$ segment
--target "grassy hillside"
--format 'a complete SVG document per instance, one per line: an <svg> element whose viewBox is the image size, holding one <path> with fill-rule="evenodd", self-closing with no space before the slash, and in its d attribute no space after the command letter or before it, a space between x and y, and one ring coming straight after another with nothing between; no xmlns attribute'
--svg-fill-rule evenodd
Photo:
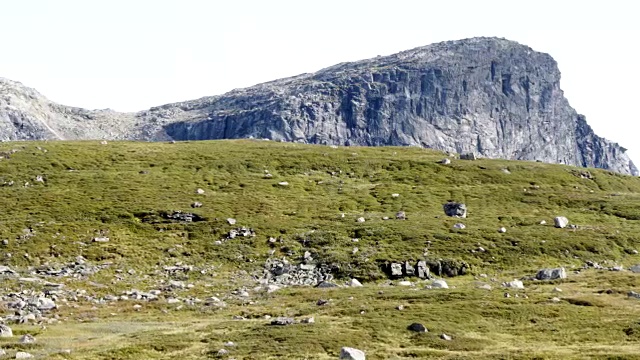
<svg viewBox="0 0 640 360"><path fill-rule="evenodd" d="M240 359L336 359L341 346L355 346L367 351L368 359L411 358L597 358L634 358L640 334L640 301L626 298L626 292L637 287L639 274L589 270L552 284L525 281L527 298L505 298L499 283L534 274L541 267L581 268L586 261L627 267L640 262L633 250L640 249L640 179L599 170L538 163L491 160L466 161L453 159L450 165L437 164L446 154L417 148L340 148L260 141L179 142L175 143L26 142L0 144L0 207L1 262L24 275L40 267L68 263L82 255L90 264L105 265L98 273L78 279L54 279L69 288L82 289L97 297L133 289L152 290L164 281L162 267L179 263L199 268L180 279L195 286L177 291L179 296L204 298L218 293L229 305L218 312L197 306L178 307L166 303L164 296L134 311L132 302L79 303L54 310L67 321L49 326L43 333L36 325L17 325L13 332L38 332L40 341L29 350L35 354L77 359L215 358L225 340L238 343L225 357ZM267 258L276 257L298 262L306 251L333 268L339 284L354 276L365 284L365 288L331 289L289 288L267 295L251 292ZM425 283L413 278L416 287L390 286L379 266L388 261L420 260L425 258L463 261L470 265L470 275L448 279L455 289L423 290ZM316 324L298 324L280 328L265 326L263 315L316 316ZM466 203L469 213L467 220L445 217L441 206L450 200ZM256 237L238 237L216 244L239 225L255 230ZM162 218L176 211L195 213L198 221L187 223ZM439 333L416 334L406 331L407 324L418 320ZM554 216L566 216L576 228L554 229ZM5 281L7 289L34 287L9 277ZM243 287L250 290L250 300L237 297L231 291ZM491 283L492 291L476 289L476 281ZM329 306L316 306L317 298L333 298ZM15 348L15 339L0 340L0 346ZM452 333L453 342L437 338L441 332ZM395 220L397 211L405 211L408 220ZM61 348L72 349L71 354L51 355ZM563 296L549 292L556 286L564 288ZM454 223L465 223L465 230L453 230ZM234 314L250 318L243 321L231 320ZM95 237L109 237L109 242L93 242ZM560 297L562 302L549 304L551 297ZM405 303L403 312L393 309Z"/></svg>

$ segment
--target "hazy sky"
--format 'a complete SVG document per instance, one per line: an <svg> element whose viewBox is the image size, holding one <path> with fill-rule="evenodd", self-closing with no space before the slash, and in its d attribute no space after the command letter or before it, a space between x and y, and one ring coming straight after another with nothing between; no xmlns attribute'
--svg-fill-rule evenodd
<svg viewBox="0 0 640 360"><path fill-rule="evenodd" d="M499 0L384 0L295 0L218 1L214 0L0 0L0 33L2 37L2 53L0 57L0 76L19 81L59 103L93 109L110 108L122 111L135 111L166 103L213 95L277 78L315 71L336 63L384 55L436 42L478 36L497 36L514 40L550 54L558 61L562 75L562 87L572 106L585 115L597 133L628 148L633 159L640 163L637 86L640 82L639 60L640 6L633 0L537 0L533 1Z"/></svg>

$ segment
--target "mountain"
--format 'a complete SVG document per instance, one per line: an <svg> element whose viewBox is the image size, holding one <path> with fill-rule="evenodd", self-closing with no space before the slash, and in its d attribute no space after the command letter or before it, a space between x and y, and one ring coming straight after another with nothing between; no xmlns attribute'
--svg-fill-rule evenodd
<svg viewBox="0 0 640 360"><path fill-rule="evenodd" d="M434 44L387 56L336 65L311 74L304 74L229 92L223 95L164 105L136 113L123 114L107 110L90 111L51 103L34 91L7 80L0 81L0 136L4 139L77 139L192 140L246 138L251 137L319 144L382 146L389 145L426 147L451 152L473 152L482 157L540 161L606 169L625 174L639 175L638 171L622 147L596 135L584 118L572 108L560 87L560 73L556 61L550 56L509 40L494 38L474 38Z"/></svg>

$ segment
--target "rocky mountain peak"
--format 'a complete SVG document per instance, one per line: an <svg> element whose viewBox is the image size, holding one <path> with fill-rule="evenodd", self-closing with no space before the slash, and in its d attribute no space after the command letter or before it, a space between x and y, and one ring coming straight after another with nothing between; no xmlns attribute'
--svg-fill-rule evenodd
<svg viewBox="0 0 640 360"><path fill-rule="evenodd" d="M586 119L570 106L560 87L560 73L556 61L550 56L513 41L496 38L472 38L433 44L386 56L334 65L316 72L277 80L211 97L160 106L134 114L94 111L65 107L48 102L37 94L19 106L21 116L7 115L13 110L0 103L0 136L6 139L39 138L103 138L153 140L192 140L242 138L249 137L332 145L396 146L417 146L462 153L472 152L482 157L541 161L602 168L626 174L638 175L638 171L621 146L597 136L587 124ZM26 136L23 123L31 127Z"/></svg>

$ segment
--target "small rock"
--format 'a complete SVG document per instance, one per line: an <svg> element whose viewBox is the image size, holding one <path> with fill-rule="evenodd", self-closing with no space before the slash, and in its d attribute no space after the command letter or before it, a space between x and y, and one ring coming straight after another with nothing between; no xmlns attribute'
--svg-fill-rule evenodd
<svg viewBox="0 0 640 360"><path fill-rule="evenodd" d="M194 202L191 205L192 208L200 208L204 205L200 202L196 202L198 201Z"/></svg>
<svg viewBox="0 0 640 360"><path fill-rule="evenodd" d="M446 341L451 341L452 339L452 337L448 335L443 333L443 334L440 335L440 338Z"/></svg>
<svg viewBox="0 0 640 360"><path fill-rule="evenodd" d="M217 353L218 356L224 356L229 354L229 351L225 349L220 349Z"/></svg>
<svg viewBox="0 0 640 360"><path fill-rule="evenodd" d="M397 283L399 284L397 285L402 286L411 286L414 284L410 281L401 281Z"/></svg>
<svg viewBox="0 0 640 360"><path fill-rule="evenodd" d="M497 231L500 233L506 233L507 231L508 230L504 227L502 227Z"/></svg>
<svg viewBox="0 0 640 360"><path fill-rule="evenodd" d="M546 221L544 220L542 220L542 222L541 220L539 224L542 225L546 225Z"/></svg>
<svg viewBox="0 0 640 360"><path fill-rule="evenodd" d="M504 293L504 297L506 298L510 298L512 296L508 293Z"/></svg>
<svg viewBox="0 0 640 360"><path fill-rule="evenodd" d="M310 324L315 323L315 321L314 317L311 317L307 318L303 318L301 322L306 324Z"/></svg>
<svg viewBox="0 0 640 360"><path fill-rule="evenodd" d="M324 299L319 299L316 304L319 306L321 306L325 305L329 303L329 301Z"/></svg>
<svg viewBox="0 0 640 360"><path fill-rule="evenodd" d="M404 306L402 305L398 305L396 308L396 310L402 311L403 309L404 311Z"/></svg>
<svg viewBox="0 0 640 360"><path fill-rule="evenodd" d="M315 286L318 288L333 288L338 287L338 285L327 281L323 281L319 283Z"/></svg>
<svg viewBox="0 0 640 360"><path fill-rule="evenodd" d="M635 292L633 291L629 291L627 295L632 298L640 299L640 293Z"/></svg>
<svg viewBox="0 0 640 360"><path fill-rule="evenodd" d="M390 195L394 198L397 198L401 195L397 193L394 193Z"/></svg>
<svg viewBox="0 0 640 360"><path fill-rule="evenodd" d="M456 229L464 229L467 227L463 224L461 223L458 223L454 224L453 228Z"/></svg>
<svg viewBox="0 0 640 360"><path fill-rule="evenodd" d="M557 297L553 297L550 301L554 303L558 303L561 302L561 299Z"/></svg>
<svg viewBox="0 0 640 360"><path fill-rule="evenodd" d="M444 279L437 279L433 281L431 285L432 288L439 288L448 289L449 287L447 283Z"/></svg>
<svg viewBox="0 0 640 360"><path fill-rule="evenodd" d="M31 344L36 342L36 338L33 336L29 334L26 334L19 338L19 343L24 344Z"/></svg>
<svg viewBox="0 0 640 360"><path fill-rule="evenodd" d="M342 347L341 350L339 359L342 360L366 360L364 352L358 349L347 347Z"/></svg>
<svg viewBox="0 0 640 360"><path fill-rule="evenodd" d="M442 159L442 160L438 162L441 164L446 165L451 164L451 160L447 158L444 158L446 159Z"/></svg>
<svg viewBox="0 0 640 360"><path fill-rule="evenodd" d="M557 228L564 228L569 224L569 220L565 217L560 216L554 218L554 226Z"/></svg>
<svg viewBox="0 0 640 360"><path fill-rule="evenodd" d="M560 267L562 268L557 268L543 269L539 270L536 275L536 279L541 280L546 280L565 279L567 276L566 271L564 267Z"/></svg>
<svg viewBox="0 0 640 360"><path fill-rule="evenodd" d="M110 241L111 240L107 237L96 237L91 241L96 242L98 242L105 243Z"/></svg>
<svg viewBox="0 0 640 360"><path fill-rule="evenodd" d="M629 270L634 273L640 273L640 264L636 264L638 265L631 266Z"/></svg>
<svg viewBox="0 0 640 360"><path fill-rule="evenodd" d="M404 211L398 211L396 214L396 219L399 220L406 220L406 215Z"/></svg>
<svg viewBox="0 0 640 360"><path fill-rule="evenodd" d="M237 345L234 342L230 341L227 342L223 344L226 347L234 347Z"/></svg>
<svg viewBox="0 0 640 360"><path fill-rule="evenodd" d="M295 323L295 321L293 318L287 317L279 317L277 318L276 318L271 321L271 325L278 326L283 326L290 325Z"/></svg>
<svg viewBox="0 0 640 360"><path fill-rule="evenodd" d="M364 217L359 217L356 221L359 223L364 223L366 221Z"/></svg>
<svg viewBox="0 0 640 360"><path fill-rule="evenodd" d="M363 285L356 279L351 279L349 283L349 286L352 287L362 287Z"/></svg>
<svg viewBox="0 0 640 360"><path fill-rule="evenodd" d="M515 279L512 281L503 283L503 286L506 287L518 289L524 289L524 286L522 281Z"/></svg>
<svg viewBox="0 0 640 360"><path fill-rule="evenodd" d="M446 215L451 217L455 217L466 218L467 216L467 209L466 205L462 203L453 202L449 202L443 205L443 209Z"/></svg>
<svg viewBox="0 0 640 360"><path fill-rule="evenodd" d="M420 323L411 323L407 328L408 330L416 332L424 333L428 332L427 328L422 324Z"/></svg>
<svg viewBox="0 0 640 360"><path fill-rule="evenodd" d="M205 193L205 190L204 190L200 188L199 187L196 191L196 193L201 195Z"/></svg>
<svg viewBox="0 0 640 360"><path fill-rule="evenodd" d="M285 181L281 181L283 182L279 182L278 185L284 187L289 186L289 183Z"/></svg>
<svg viewBox="0 0 640 360"><path fill-rule="evenodd" d="M33 358L33 355L29 353L20 351L15 354L15 359L26 359Z"/></svg>
<svg viewBox="0 0 640 360"><path fill-rule="evenodd" d="M557 293L559 292L562 292L562 289L561 289L557 287L556 287L551 291Z"/></svg>
<svg viewBox="0 0 640 360"><path fill-rule="evenodd" d="M229 225L235 225L236 223L236 219L232 218L228 218L227 221Z"/></svg>
<svg viewBox="0 0 640 360"><path fill-rule="evenodd" d="M483 284L476 287L479 289L490 290L492 289L491 285L487 284Z"/></svg>

